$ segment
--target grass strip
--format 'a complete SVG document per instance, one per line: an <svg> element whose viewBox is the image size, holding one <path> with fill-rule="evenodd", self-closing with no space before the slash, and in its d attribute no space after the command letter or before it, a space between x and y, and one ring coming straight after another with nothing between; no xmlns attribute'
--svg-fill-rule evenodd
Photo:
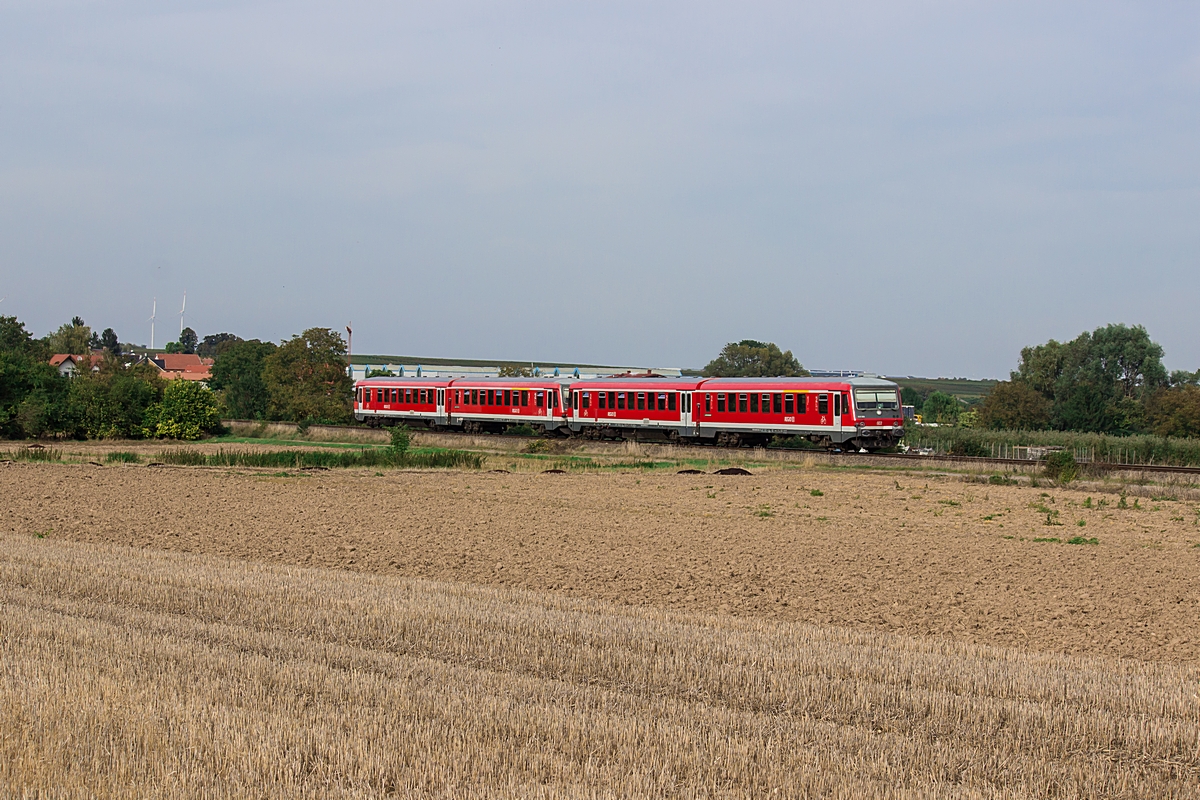
<svg viewBox="0 0 1200 800"><path fill-rule="evenodd" d="M456 468L479 469L483 467L484 455L456 450L412 451L397 451L389 448L361 449L355 451L339 450L335 451L290 449L271 451L245 451L220 449L215 453L207 453L197 450L186 448L161 452L154 457L155 461L166 464L186 466L250 467L279 469L312 467L331 468Z"/></svg>

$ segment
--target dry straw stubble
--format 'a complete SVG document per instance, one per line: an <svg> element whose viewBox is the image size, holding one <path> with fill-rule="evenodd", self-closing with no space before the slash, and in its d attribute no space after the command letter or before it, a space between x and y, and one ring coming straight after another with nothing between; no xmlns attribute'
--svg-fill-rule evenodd
<svg viewBox="0 0 1200 800"><path fill-rule="evenodd" d="M512 590L250 563L8 535L0 541L0 787L13 794L208 796L486 796L490 797L799 796L1196 796L1200 773L1197 671L1189 666L1029 653L884 634L624 607Z"/></svg>

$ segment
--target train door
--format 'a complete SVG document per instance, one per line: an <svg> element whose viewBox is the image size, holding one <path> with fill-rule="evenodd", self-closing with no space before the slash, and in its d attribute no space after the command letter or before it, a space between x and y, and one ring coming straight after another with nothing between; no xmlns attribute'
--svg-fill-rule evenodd
<svg viewBox="0 0 1200 800"><path fill-rule="evenodd" d="M445 393L446 389L437 388L436 403L436 414L439 419L444 418L446 414Z"/></svg>
<svg viewBox="0 0 1200 800"><path fill-rule="evenodd" d="M832 397L833 403L833 411L832 424L835 432L841 432L842 398L841 393L834 393Z"/></svg>
<svg viewBox="0 0 1200 800"><path fill-rule="evenodd" d="M686 429L692 425L692 417L691 410L692 392L682 392L679 394L680 410L680 423Z"/></svg>

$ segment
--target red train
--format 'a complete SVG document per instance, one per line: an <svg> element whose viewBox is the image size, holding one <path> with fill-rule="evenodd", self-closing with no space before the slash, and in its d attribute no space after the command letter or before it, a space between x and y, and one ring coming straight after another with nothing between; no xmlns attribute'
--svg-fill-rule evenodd
<svg viewBox="0 0 1200 800"><path fill-rule="evenodd" d="M402 424L432 429L500 433L521 423L552 434L600 439L644 439L685 440L729 446L766 444L775 435L802 436L824 446L873 451L896 445L904 432L898 384L877 378L673 378L627 375L592 379L564 378L435 378L378 377L357 381L354 408L355 419L373 426Z"/></svg>

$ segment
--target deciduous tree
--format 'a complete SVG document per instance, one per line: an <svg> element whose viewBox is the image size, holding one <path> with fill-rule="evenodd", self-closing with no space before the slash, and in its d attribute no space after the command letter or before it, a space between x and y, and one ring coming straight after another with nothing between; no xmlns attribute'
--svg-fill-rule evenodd
<svg viewBox="0 0 1200 800"><path fill-rule="evenodd" d="M979 424L983 427L994 429L1029 430L1044 430L1050 426L1052 402L1024 381L1012 380L998 383L978 406Z"/></svg>
<svg viewBox="0 0 1200 800"><path fill-rule="evenodd" d="M1200 386L1192 384L1185 384L1172 388L1162 388L1152 395L1147 404L1147 416L1152 432L1159 436L1200 437Z"/></svg>
<svg viewBox="0 0 1200 800"><path fill-rule="evenodd" d="M61 326L48 337L48 347L52 353L80 355L88 354L91 349L92 331L80 317L74 317L71 322Z"/></svg>
<svg viewBox="0 0 1200 800"><path fill-rule="evenodd" d="M255 340L231 342L225 340L216 345L224 349L211 369L210 387L221 392L222 398L228 414L237 419L267 419L270 397L263 377L265 361L277 348L274 343Z"/></svg>
<svg viewBox="0 0 1200 800"><path fill-rule="evenodd" d="M346 346L340 334L331 329L311 328L285 342L264 361L263 379L269 396L269 415L275 418L302 421L342 422L348 420L351 414L352 381L347 373Z"/></svg>
<svg viewBox="0 0 1200 800"><path fill-rule="evenodd" d="M717 357L704 368L703 375L710 377L755 377L806 376L810 374L793 355L791 351L782 352L775 343L765 343L754 340L743 340L735 343L728 343Z"/></svg>
<svg viewBox="0 0 1200 800"><path fill-rule="evenodd" d="M181 352L188 354L195 354L198 341L198 337L195 331L189 327L185 327L180 333L179 342Z"/></svg>

